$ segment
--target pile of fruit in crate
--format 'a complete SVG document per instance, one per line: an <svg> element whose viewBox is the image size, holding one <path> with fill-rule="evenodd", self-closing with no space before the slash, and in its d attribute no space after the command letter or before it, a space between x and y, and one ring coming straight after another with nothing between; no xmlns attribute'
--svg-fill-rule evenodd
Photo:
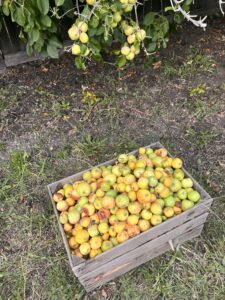
<svg viewBox="0 0 225 300"><path fill-rule="evenodd" d="M140 148L138 157L130 154L123 154L119 155L116 165L112 165L97 167L83 173L83 180L70 184L66 184L52 196L56 204L57 209L60 213L59 220L63 224L72 253L79 257L88 258L92 258L135 236L192 207L200 200L200 195L197 191L193 189L193 182L190 178L186 178L182 168L182 160L179 158L174 158L168 157L167 150L163 148L155 150L148 148Z"/></svg>

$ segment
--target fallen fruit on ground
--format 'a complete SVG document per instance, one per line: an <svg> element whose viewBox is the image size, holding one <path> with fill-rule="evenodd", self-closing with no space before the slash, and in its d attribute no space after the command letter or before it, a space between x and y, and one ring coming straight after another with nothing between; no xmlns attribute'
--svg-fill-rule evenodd
<svg viewBox="0 0 225 300"><path fill-rule="evenodd" d="M107 166L95 167L90 170L84 172L80 180L76 182L67 183L53 194L52 198L59 213L59 220L65 231L72 254L85 259L92 258L142 233L191 208L200 201L201 195L195 190L192 178L186 178L182 167L183 161L179 157L173 158L169 157L166 148L155 149L141 147L138 151L138 156L131 154L123 154L119 155L118 160L113 166ZM73 39L78 39L81 35L85 36L88 29L84 22L70 29L70 34ZM125 55L129 55L133 53L126 43L121 50ZM126 27L124 24L127 36L133 36L132 27ZM141 41L143 32L138 32L137 39ZM119 13L114 17L119 20ZM76 36L78 28L79 37Z"/></svg>

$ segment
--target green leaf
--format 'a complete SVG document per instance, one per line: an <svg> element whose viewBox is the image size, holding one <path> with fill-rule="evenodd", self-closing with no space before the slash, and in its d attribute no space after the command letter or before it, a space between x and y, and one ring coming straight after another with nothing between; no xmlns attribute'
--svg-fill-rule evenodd
<svg viewBox="0 0 225 300"><path fill-rule="evenodd" d="M120 56L117 60L117 64L119 68L120 66L120 68L124 66L125 65L127 61L125 57L124 56Z"/></svg>
<svg viewBox="0 0 225 300"><path fill-rule="evenodd" d="M39 39L40 35L40 31L36 28L33 28L29 33L28 36L29 34L30 41L29 39L29 43L31 46Z"/></svg>
<svg viewBox="0 0 225 300"><path fill-rule="evenodd" d="M143 22L144 25L147 26L151 25L154 21L156 14L157 13L150 12L149 13L145 15Z"/></svg>
<svg viewBox="0 0 225 300"><path fill-rule="evenodd" d="M75 60L75 64L78 69L80 69L85 70L86 68L86 67L82 58L83 57L76 57Z"/></svg>
<svg viewBox="0 0 225 300"><path fill-rule="evenodd" d="M3 1L2 9L3 13L7 16L9 16L10 12L9 7L9 2L7 1Z"/></svg>
<svg viewBox="0 0 225 300"><path fill-rule="evenodd" d="M44 25L46 27L50 27L52 23L51 18L47 15L42 15L40 19L40 20L43 26Z"/></svg>
<svg viewBox="0 0 225 300"><path fill-rule="evenodd" d="M71 0L67 0L63 3L62 7L63 13L66 13L66 17L70 18L74 18L74 11L70 9L73 9L74 7L73 1Z"/></svg>
<svg viewBox="0 0 225 300"><path fill-rule="evenodd" d="M154 52L156 50L156 46L157 46L155 42L151 42L153 43L149 43L146 48L147 48L147 51L150 52Z"/></svg>
<svg viewBox="0 0 225 300"><path fill-rule="evenodd" d="M37 0L37 5L40 12L44 15L46 15L48 13L49 9L49 0Z"/></svg>
<svg viewBox="0 0 225 300"><path fill-rule="evenodd" d="M23 26L24 26L25 22L25 17L23 9L21 7L17 7L16 12L15 10L14 18L18 25Z"/></svg>
<svg viewBox="0 0 225 300"><path fill-rule="evenodd" d="M59 56L59 51L54 45L50 44L48 44L47 47L47 51L48 55L52 58L58 58Z"/></svg>
<svg viewBox="0 0 225 300"><path fill-rule="evenodd" d="M65 0L55 0L56 7L57 6L62 6L64 4Z"/></svg>
<svg viewBox="0 0 225 300"><path fill-rule="evenodd" d="M26 51L29 57L30 56L31 56L33 52L33 51L32 47L27 43L26 47Z"/></svg>
<svg viewBox="0 0 225 300"><path fill-rule="evenodd" d="M49 40L49 44L56 48L61 48L62 46L62 44L56 36L52 36Z"/></svg>

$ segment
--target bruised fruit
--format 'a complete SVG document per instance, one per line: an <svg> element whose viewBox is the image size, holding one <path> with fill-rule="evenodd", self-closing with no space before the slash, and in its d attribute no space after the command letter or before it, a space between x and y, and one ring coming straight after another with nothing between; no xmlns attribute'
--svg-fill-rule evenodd
<svg viewBox="0 0 225 300"><path fill-rule="evenodd" d="M64 197L64 195L58 192L53 195L53 200L56 202L62 201Z"/></svg>
<svg viewBox="0 0 225 300"><path fill-rule="evenodd" d="M116 238L118 242L118 243L122 243L129 239L129 235L128 235L127 231L121 231L121 232L117 234Z"/></svg>
<svg viewBox="0 0 225 300"><path fill-rule="evenodd" d="M126 229L127 229L127 232L129 237L133 237L139 234L140 233L140 229L139 226L135 225L128 225Z"/></svg>
<svg viewBox="0 0 225 300"><path fill-rule="evenodd" d="M89 203L85 204L83 207L83 212L86 214L84 215L90 216L94 214L95 212L95 208L93 204Z"/></svg>
<svg viewBox="0 0 225 300"><path fill-rule="evenodd" d="M57 206L56 204L57 210L62 212L67 210L69 207L68 203L66 201L62 200L58 202L57 201Z"/></svg>
<svg viewBox="0 0 225 300"><path fill-rule="evenodd" d="M87 227L90 225L91 219L88 217L82 217L80 221L81 226L86 228Z"/></svg>

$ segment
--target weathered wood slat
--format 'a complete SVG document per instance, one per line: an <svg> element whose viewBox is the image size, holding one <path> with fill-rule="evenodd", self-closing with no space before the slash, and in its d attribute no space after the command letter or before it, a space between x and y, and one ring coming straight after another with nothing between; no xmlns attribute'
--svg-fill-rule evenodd
<svg viewBox="0 0 225 300"><path fill-rule="evenodd" d="M73 267L74 272L79 276L84 273L89 272L93 270L97 267L98 268L106 263L106 262L111 261L117 257L132 250L153 239L155 239L165 233L175 228L179 228L179 226L190 220L194 219L200 215L204 213L208 213L208 208L211 206L212 200L208 200L204 202L204 207L200 204L185 212L175 217L170 219L163 223L154 227L147 231L137 236L130 239L125 243L118 245L110 250L99 255L92 260L88 260L83 263Z"/></svg>
<svg viewBox="0 0 225 300"><path fill-rule="evenodd" d="M147 251L159 246L170 240L172 240L186 232L191 230L196 227L198 227L204 223L206 219L208 214L206 213L197 218L182 225L164 234L157 238L147 242L130 252L120 256L109 262L106 262L103 266L96 268L91 272L87 271L84 275L79 274L79 278L81 283L89 284L89 283L104 279L108 274L112 274L114 269L117 270L118 266L126 265L126 267L130 266L132 269L134 260L146 255Z"/></svg>
<svg viewBox="0 0 225 300"><path fill-rule="evenodd" d="M20 64L37 60L43 59L43 57L42 56L37 54L30 56L27 55L26 51L19 51L15 53L5 54L5 63L6 67L14 66Z"/></svg>
<svg viewBox="0 0 225 300"><path fill-rule="evenodd" d="M157 246L145 253L145 255L140 256L133 260L132 264L124 263L117 267L115 274L114 272L110 273L110 269L109 268L108 273L105 278L102 278L95 282L91 280L89 283L83 282L82 284L87 292L91 291L96 288L116 278L133 269L154 258L166 252L171 250L170 246L168 242L165 242L161 245ZM173 239L173 245L176 246L179 244L184 243L184 242L192 239L200 235L201 232L204 225L205 224L203 224L199 226L194 228L193 229L182 234Z"/></svg>

